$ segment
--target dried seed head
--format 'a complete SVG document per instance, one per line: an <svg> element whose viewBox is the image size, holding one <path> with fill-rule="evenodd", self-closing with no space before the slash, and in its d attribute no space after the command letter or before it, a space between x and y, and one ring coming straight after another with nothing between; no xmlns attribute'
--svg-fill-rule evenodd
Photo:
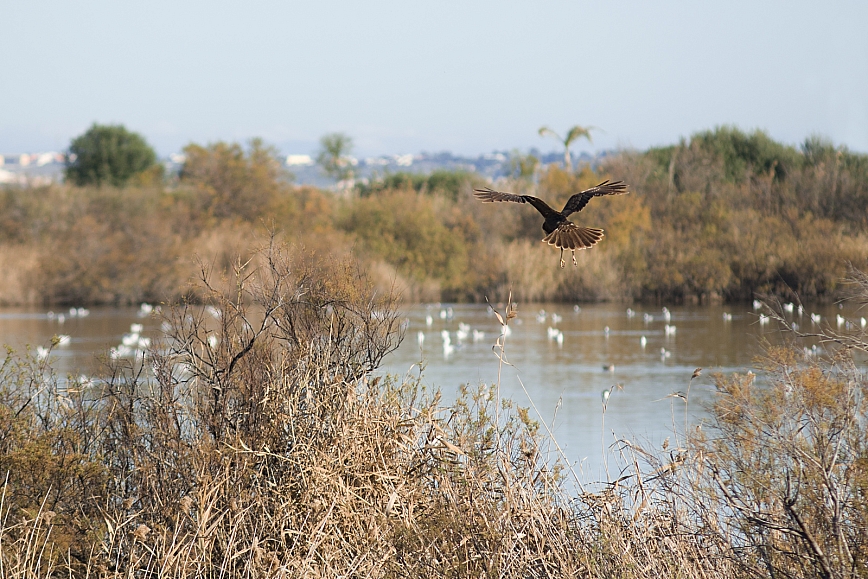
<svg viewBox="0 0 868 579"><path fill-rule="evenodd" d="M189 495L185 495L180 501L180 506L183 512L188 515L190 514L190 511L194 501Z"/></svg>
<svg viewBox="0 0 868 579"><path fill-rule="evenodd" d="M511 320L517 317L517 309L514 304L508 308L507 313L507 323Z"/></svg>
<svg viewBox="0 0 868 579"><path fill-rule="evenodd" d="M140 524L132 533L135 539L144 542L151 530L148 526L144 524Z"/></svg>

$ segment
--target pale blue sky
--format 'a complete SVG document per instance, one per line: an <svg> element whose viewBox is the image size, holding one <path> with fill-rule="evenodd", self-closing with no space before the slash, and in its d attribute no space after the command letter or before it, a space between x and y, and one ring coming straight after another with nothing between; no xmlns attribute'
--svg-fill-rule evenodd
<svg viewBox="0 0 868 579"><path fill-rule="evenodd" d="M189 143L262 137L287 153L311 153L325 132L343 131L355 138L357 155L447 150L468 155L514 148L556 149L555 143L538 137L537 130L543 123L561 132L575 123L599 126L593 145L579 144L577 151L670 144L683 136L722 124L764 129L777 139L795 145L811 134L821 134L858 151L868 152L868 1L587 2L523 1L352 2L178 1L123 2L87 0L74 2L20 1L0 4L0 153L61 149L93 122L120 123L143 134L165 156Z"/></svg>

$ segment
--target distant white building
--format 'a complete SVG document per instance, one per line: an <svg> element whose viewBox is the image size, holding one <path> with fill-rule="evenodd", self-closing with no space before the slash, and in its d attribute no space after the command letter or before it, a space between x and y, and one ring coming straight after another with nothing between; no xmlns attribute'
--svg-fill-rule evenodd
<svg viewBox="0 0 868 579"><path fill-rule="evenodd" d="M386 166L390 164L390 159L382 157L370 157L365 159L365 164L368 166Z"/></svg>
<svg viewBox="0 0 868 579"><path fill-rule="evenodd" d="M414 158L413 154L406 154L404 155L396 155L395 158L396 164L399 166L407 167L412 165Z"/></svg>
<svg viewBox="0 0 868 579"><path fill-rule="evenodd" d="M302 154L298 154L294 155L288 155L286 158L286 166L310 166L314 164L314 160L312 159L310 155Z"/></svg>
<svg viewBox="0 0 868 579"><path fill-rule="evenodd" d="M63 155L57 152L46 152L35 155L36 159L35 158L36 165L40 167L53 163L63 163Z"/></svg>

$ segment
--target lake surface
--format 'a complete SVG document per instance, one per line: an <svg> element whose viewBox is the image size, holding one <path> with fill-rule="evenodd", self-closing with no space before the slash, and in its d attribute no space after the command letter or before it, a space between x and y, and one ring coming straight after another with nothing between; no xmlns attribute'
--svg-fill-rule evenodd
<svg viewBox="0 0 868 579"><path fill-rule="evenodd" d="M537 409L580 476L588 481L605 479L603 449L619 438L656 445L673 436L673 417L680 430L684 423L684 401L669 394L686 391L695 368L703 368L701 376L690 384L690 421L702 419L702 404L710 402L714 389L712 374L749 371L764 342L779 343L786 339L774 322L762 324L750 304L737 306L669 306L669 319L660 307L632 306L632 316L624 305L598 304L579 307L561 304L521 304L504 343L507 362L501 369L501 394L529 407L528 394ZM404 307L406 336L400 348L385 360L382 373L418 376L421 362L423 384L443 391L446 402L454 398L461 384L496 383L499 361L493 350L501 325L486 305L439 304ZM90 308L87 316L71 315L69 310L0 309L0 343L17 348L47 346L55 334L70 337L51 352L52 364L60 375L99 374L98 356L119 345L132 324L143 324L141 335L156 338L160 333L161 319L145 315L137 308ZM866 312L834 305L808 307L801 316L797 310L787 315L805 331L816 327L809 315L820 314L822 323L837 327L839 314L858 326ZM602 393L611 390L604 416ZM810 347L817 342L806 341L799 345ZM445 331L450 344L444 349Z"/></svg>

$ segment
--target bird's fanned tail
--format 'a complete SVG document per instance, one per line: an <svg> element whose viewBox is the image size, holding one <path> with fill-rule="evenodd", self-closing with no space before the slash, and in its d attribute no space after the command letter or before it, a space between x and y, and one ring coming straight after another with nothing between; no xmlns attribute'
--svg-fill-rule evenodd
<svg viewBox="0 0 868 579"><path fill-rule="evenodd" d="M585 249L591 247L600 241L604 235L604 231L601 229L578 226L571 222L565 222L558 227L551 233L546 236L542 241L560 249L577 250Z"/></svg>

